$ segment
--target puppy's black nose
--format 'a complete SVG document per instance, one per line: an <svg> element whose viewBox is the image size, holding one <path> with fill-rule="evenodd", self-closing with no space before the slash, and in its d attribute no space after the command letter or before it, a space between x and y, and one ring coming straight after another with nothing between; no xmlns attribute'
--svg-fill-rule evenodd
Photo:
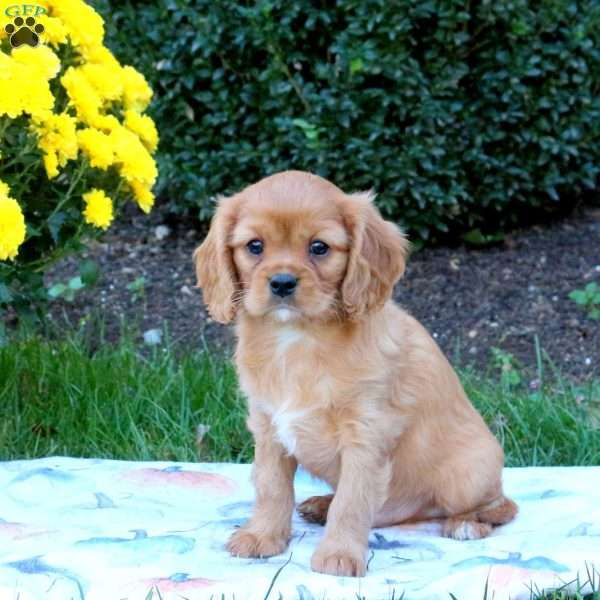
<svg viewBox="0 0 600 600"><path fill-rule="evenodd" d="M293 293L297 285L297 278L289 273L276 273L270 280L270 286L272 293L283 298Z"/></svg>

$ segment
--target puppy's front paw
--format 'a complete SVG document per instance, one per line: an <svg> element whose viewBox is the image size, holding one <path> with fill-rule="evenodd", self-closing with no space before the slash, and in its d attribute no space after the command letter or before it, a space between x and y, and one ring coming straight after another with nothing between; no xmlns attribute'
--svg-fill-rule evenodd
<svg viewBox="0 0 600 600"><path fill-rule="evenodd" d="M365 549L357 547L329 544L324 542L314 553L311 560L311 566L314 571L335 576L363 577L366 573Z"/></svg>
<svg viewBox="0 0 600 600"><path fill-rule="evenodd" d="M278 536L270 534L259 534L244 528L241 528L232 534L226 545L226 549L234 556L246 558L255 557L265 558L282 553L287 547L289 539L285 536Z"/></svg>

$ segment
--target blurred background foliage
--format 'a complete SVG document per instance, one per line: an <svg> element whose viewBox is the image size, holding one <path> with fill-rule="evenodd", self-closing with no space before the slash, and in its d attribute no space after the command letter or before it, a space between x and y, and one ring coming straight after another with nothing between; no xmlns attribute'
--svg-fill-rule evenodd
<svg viewBox="0 0 600 600"><path fill-rule="evenodd" d="M563 211L595 196L600 178L600 5L597 0L409 0L397 3L384 0L273 0L253 2L206 0L159 0L148 2L96 0L92 3L106 17L107 42L122 62L131 63L147 77L156 94L151 111L161 133L159 193L174 212L209 218L215 195L232 193L265 175L288 168L307 169L328 178L347 191L375 188L382 213L405 225L414 237L435 242L465 236L484 242L505 229Z"/></svg>

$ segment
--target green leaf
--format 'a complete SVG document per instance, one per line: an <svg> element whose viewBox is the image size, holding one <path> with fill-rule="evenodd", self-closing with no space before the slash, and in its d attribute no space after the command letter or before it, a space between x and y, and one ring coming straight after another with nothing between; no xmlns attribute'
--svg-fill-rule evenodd
<svg viewBox="0 0 600 600"><path fill-rule="evenodd" d="M51 286L48 290L48 295L51 299L55 299L61 297L68 289L66 285L62 283L58 283Z"/></svg>
<svg viewBox="0 0 600 600"><path fill-rule="evenodd" d="M362 58L358 57L356 57L350 61L350 73L353 75L363 70L364 66L364 62Z"/></svg>
<svg viewBox="0 0 600 600"><path fill-rule="evenodd" d="M480 246L485 245L496 243L504 239L504 234L500 232L492 234L483 234L479 228L477 228L468 232L461 237L467 243Z"/></svg>
<svg viewBox="0 0 600 600"><path fill-rule="evenodd" d="M85 286L93 286L98 280L100 275L100 271L99 266L96 262L90 259L86 259L81 262L79 266L79 270L80 276L82 281Z"/></svg>
<svg viewBox="0 0 600 600"><path fill-rule="evenodd" d="M10 290L8 286L3 283L0 283L0 303L4 303L8 304L9 303L13 300L13 295Z"/></svg>
<svg viewBox="0 0 600 600"><path fill-rule="evenodd" d="M132 282L127 285L127 289L132 292L137 293L143 291L145 287L146 281L145 277L141 276L137 278Z"/></svg>
<svg viewBox="0 0 600 600"><path fill-rule="evenodd" d="M65 212L60 211L50 216L47 223L51 236L55 244L58 243L60 230L66 221L68 216Z"/></svg>
<svg viewBox="0 0 600 600"><path fill-rule="evenodd" d="M585 304L586 302L586 295L584 291L580 290L575 290L569 293L569 298L578 304Z"/></svg>
<svg viewBox="0 0 600 600"><path fill-rule="evenodd" d="M34 226L30 223L28 222L26 225L27 236L28 240L29 238L40 237L42 234L39 228Z"/></svg>
<svg viewBox="0 0 600 600"><path fill-rule="evenodd" d="M551 198L555 201L559 201L559 196L554 186L547 186L546 191Z"/></svg>
<svg viewBox="0 0 600 600"><path fill-rule="evenodd" d="M71 290L75 292L80 290L84 288L85 286L80 276L79 276L69 279L68 288Z"/></svg>
<svg viewBox="0 0 600 600"><path fill-rule="evenodd" d="M304 119L300 118L296 118L292 120L293 124L302 129L306 129L314 127Z"/></svg>

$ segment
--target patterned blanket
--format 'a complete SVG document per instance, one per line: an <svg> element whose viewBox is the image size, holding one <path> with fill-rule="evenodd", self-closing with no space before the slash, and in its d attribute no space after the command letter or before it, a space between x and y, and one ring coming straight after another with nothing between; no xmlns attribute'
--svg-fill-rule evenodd
<svg viewBox="0 0 600 600"><path fill-rule="evenodd" d="M430 523L373 530L370 537L368 575L361 579L331 577L310 571L310 557L322 535L322 527L306 524L295 516L293 538L286 554L268 559L239 559L230 557L222 546L234 528L243 523L251 512L253 497L249 465L148 463L62 458L0 463L0 600L39 600L202 599L279 599L348 599L362 597L368 599L405 598L448 599L451 592L460 600L482 599L486 582L490 599L530 598L530 589L557 587L600 569L600 467L505 469L505 492L520 504L520 514L514 522L495 531L491 537L477 541L457 541L441 538L438 524ZM300 470L296 479L296 500L328 491L327 487Z"/></svg>

